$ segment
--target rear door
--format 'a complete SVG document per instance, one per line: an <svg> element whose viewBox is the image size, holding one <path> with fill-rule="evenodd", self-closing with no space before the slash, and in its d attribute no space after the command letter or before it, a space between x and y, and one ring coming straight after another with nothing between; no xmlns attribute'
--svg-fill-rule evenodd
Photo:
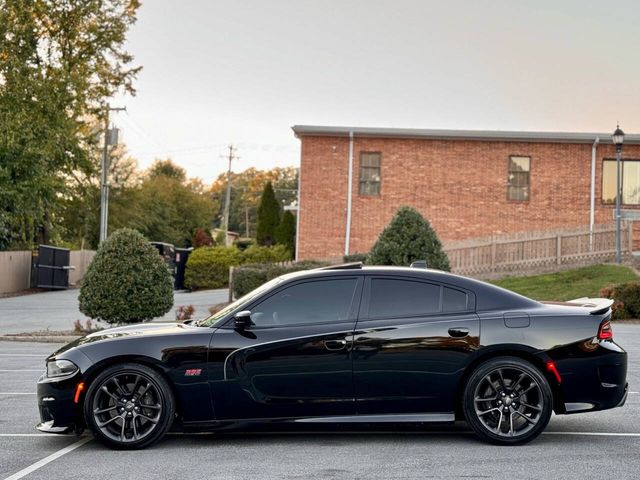
<svg viewBox="0 0 640 480"><path fill-rule="evenodd" d="M355 414L351 351L352 339L363 283L362 276L353 275L304 280L287 284L266 295L249 307L254 325L240 331L231 326L218 329L212 337L211 382L217 419L283 418L346 415Z"/></svg>
<svg viewBox="0 0 640 480"><path fill-rule="evenodd" d="M387 276L371 276L366 279L361 312L354 335L354 382L358 414L431 413L450 413L454 411L455 390L470 356L479 346L479 320L475 312L475 297L472 292L450 285L435 283L413 277Z"/></svg>

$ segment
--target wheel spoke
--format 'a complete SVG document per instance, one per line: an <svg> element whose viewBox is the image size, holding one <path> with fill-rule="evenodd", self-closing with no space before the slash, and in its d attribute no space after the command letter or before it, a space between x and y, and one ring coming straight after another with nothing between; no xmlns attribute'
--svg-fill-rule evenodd
<svg viewBox="0 0 640 480"><path fill-rule="evenodd" d="M126 421L127 423L126 417L122 417L122 425L120 435L120 441L124 442L125 440L125 435Z"/></svg>
<svg viewBox="0 0 640 480"><path fill-rule="evenodd" d="M119 402L120 399L111 393L106 386L107 385L103 385L101 388L101 390L107 394L110 397L117 402Z"/></svg>
<svg viewBox="0 0 640 480"><path fill-rule="evenodd" d="M535 388L537 388L537 385L532 381L530 385L526 389L519 393L520 397L521 396L525 394Z"/></svg>
<svg viewBox="0 0 640 480"><path fill-rule="evenodd" d="M160 410L161 408L161 406L159 404L151 405L140 403L141 408L148 409L156 410Z"/></svg>
<svg viewBox="0 0 640 480"><path fill-rule="evenodd" d="M528 422L534 425L537 423L537 420L531 419L531 418L516 410L512 413L514 414L518 414Z"/></svg>
<svg viewBox="0 0 640 480"><path fill-rule="evenodd" d="M498 369L497 372L499 379L499 381L501 388L504 390L502 391L506 390L506 386L504 380L502 369Z"/></svg>
<svg viewBox="0 0 640 480"><path fill-rule="evenodd" d="M526 374L522 372L514 384L510 387L512 391L514 391L515 392L517 387L520 383L526 376Z"/></svg>
<svg viewBox="0 0 640 480"><path fill-rule="evenodd" d="M495 397L491 397L485 398L477 397L474 399L476 403L477 402L488 402L496 400L497 397L493 396Z"/></svg>
<svg viewBox="0 0 640 480"><path fill-rule="evenodd" d="M151 385L148 381L146 387L144 387L142 391L138 396L138 398L142 398L147 392L150 389Z"/></svg>
<svg viewBox="0 0 640 480"><path fill-rule="evenodd" d="M496 433L500 434L501 430L501 426L503 417L503 414L501 410L499 413L500 416L496 430Z"/></svg>
<svg viewBox="0 0 640 480"><path fill-rule="evenodd" d="M481 412L477 412L478 417L479 416L483 416L494 411L498 411L502 410L498 407L495 407Z"/></svg>
<svg viewBox="0 0 640 480"><path fill-rule="evenodd" d="M138 414L139 417L151 422L151 423L156 424L158 423L159 418L152 418L147 416L143 414Z"/></svg>
<svg viewBox="0 0 640 480"><path fill-rule="evenodd" d="M532 405L522 402L520 402L521 405L528 408L538 411L542 411L542 408L538 405Z"/></svg>
<svg viewBox="0 0 640 480"><path fill-rule="evenodd" d="M98 423L98 427L101 428L102 428L116 420L123 417L117 415L104 422L100 423Z"/></svg>
<svg viewBox="0 0 640 480"><path fill-rule="evenodd" d="M510 413L509 418L510 425L509 430L509 435L512 436L513 436L514 432L513 423L513 413Z"/></svg>
<svg viewBox="0 0 640 480"><path fill-rule="evenodd" d="M94 410L94 414L100 414L104 413L117 409L117 406L115 405L112 406L107 408L101 409L96 409Z"/></svg>
<svg viewBox="0 0 640 480"><path fill-rule="evenodd" d="M116 376L115 375L112 379L113 383L117 386L116 390L120 395L124 396L127 392L123 389Z"/></svg>
<svg viewBox="0 0 640 480"><path fill-rule="evenodd" d="M134 439L138 439L138 434L136 424L136 419L139 417L136 415L134 415L132 419L133 435Z"/></svg>
<svg viewBox="0 0 640 480"><path fill-rule="evenodd" d="M141 378L138 374L137 376L132 389L131 392L132 395L135 395L138 388L138 385L141 379Z"/></svg>

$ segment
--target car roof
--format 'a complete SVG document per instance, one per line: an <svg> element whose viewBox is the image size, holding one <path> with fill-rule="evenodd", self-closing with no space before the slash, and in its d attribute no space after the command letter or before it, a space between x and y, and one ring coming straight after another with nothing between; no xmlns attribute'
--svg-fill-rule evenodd
<svg viewBox="0 0 640 480"><path fill-rule="evenodd" d="M308 278L317 278L329 276L350 276L363 274L368 275L380 274L385 275L394 275L417 278L458 287L473 292L476 296L476 311L525 309L540 306L538 302L516 293L486 282L444 271L435 269L398 266L370 266L357 263L325 267L289 273L282 276L283 280L294 280Z"/></svg>

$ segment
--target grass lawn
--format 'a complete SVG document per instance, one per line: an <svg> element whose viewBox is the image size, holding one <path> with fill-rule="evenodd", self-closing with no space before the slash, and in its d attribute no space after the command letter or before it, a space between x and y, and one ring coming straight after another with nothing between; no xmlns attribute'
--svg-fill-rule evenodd
<svg viewBox="0 0 640 480"><path fill-rule="evenodd" d="M613 265L597 265L562 272L525 277L510 277L491 282L499 286L516 292L536 300L559 301L564 301L582 297L598 297L600 289L609 284L640 280L638 276L628 267Z"/></svg>

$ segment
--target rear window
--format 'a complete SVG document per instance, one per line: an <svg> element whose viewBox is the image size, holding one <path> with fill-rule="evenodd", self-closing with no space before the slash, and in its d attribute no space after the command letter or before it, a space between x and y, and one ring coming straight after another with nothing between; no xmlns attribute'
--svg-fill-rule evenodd
<svg viewBox="0 0 640 480"><path fill-rule="evenodd" d="M468 307L468 296L465 292L435 284L426 282L401 279L381 278L372 278L369 305L369 318L416 316L440 313L449 313L465 311Z"/></svg>

